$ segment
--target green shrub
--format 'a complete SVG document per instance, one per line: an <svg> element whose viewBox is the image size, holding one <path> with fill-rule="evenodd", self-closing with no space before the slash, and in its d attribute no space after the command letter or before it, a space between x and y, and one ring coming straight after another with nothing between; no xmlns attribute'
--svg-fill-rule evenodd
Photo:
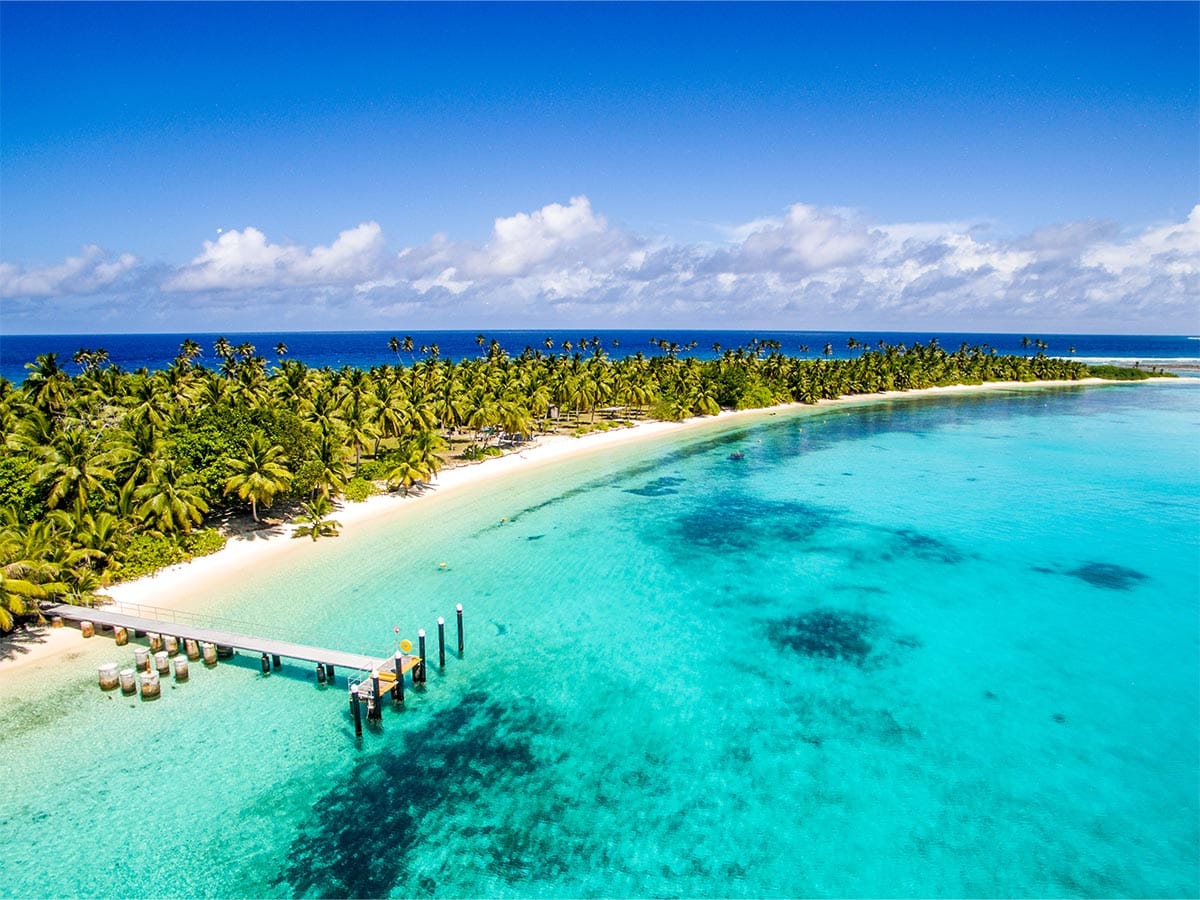
<svg viewBox="0 0 1200 900"><path fill-rule="evenodd" d="M191 557L196 557L210 555L223 549L228 539L214 528L206 528L180 536L180 544L184 552Z"/></svg>
<svg viewBox="0 0 1200 900"><path fill-rule="evenodd" d="M1164 373L1156 373L1141 368L1125 367L1104 364L1106 365L1088 365L1088 376L1112 380L1127 381L1145 380L1154 377L1171 377Z"/></svg>
<svg viewBox="0 0 1200 900"><path fill-rule="evenodd" d="M661 421L680 421L684 416L684 410L673 399L664 397L657 400L651 407L648 415L653 419Z"/></svg>
<svg viewBox="0 0 1200 900"><path fill-rule="evenodd" d="M360 476L353 479L347 484L344 495L347 500L353 502L361 502L367 499L368 497L378 493L378 490L373 483L365 478Z"/></svg>
<svg viewBox="0 0 1200 900"><path fill-rule="evenodd" d="M388 474L394 466L387 457L378 459L365 461L360 465L358 477L354 481L364 480L369 481L383 480L387 478Z"/></svg>
<svg viewBox="0 0 1200 900"><path fill-rule="evenodd" d="M139 534L132 538L124 553L120 567L116 574L117 580L131 580L156 571L162 568L188 559L188 555L170 539L162 535L148 534Z"/></svg>

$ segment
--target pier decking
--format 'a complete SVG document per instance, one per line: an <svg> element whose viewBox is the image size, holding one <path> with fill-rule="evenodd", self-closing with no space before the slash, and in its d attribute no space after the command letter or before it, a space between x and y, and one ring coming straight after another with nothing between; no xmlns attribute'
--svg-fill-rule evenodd
<svg viewBox="0 0 1200 900"><path fill-rule="evenodd" d="M372 656L316 647L195 625L155 619L109 610L103 607L89 608L66 604L42 607L46 616L61 616L65 621L89 621L97 625L125 628L134 632L149 632L194 640L270 656L317 663L351 670L393 672L396 666L393 658ZM419 661L417 656L401 655L401 675L408 673Z"/></svg>

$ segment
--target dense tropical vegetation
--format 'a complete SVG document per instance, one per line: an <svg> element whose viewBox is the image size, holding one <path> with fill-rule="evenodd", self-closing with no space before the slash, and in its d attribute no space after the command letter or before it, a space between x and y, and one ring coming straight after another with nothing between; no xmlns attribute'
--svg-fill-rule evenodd
<svg viewBox="0 0 1200 900"><path fill-rule="evenodd" d="M1045 356L1001 356L986 347L961 347L950 353L936 344L864 348L851 338L852 359L832 359L829 345L818 360L784 355L770 340L726 350L715 344L710 361L681 354L692 348L655 341L649 351L611 359L596 339L529 349L514 358L480 334L478 356L457 362L441 359L437 345L414 349L411 338L390 341L396 364L370 369L315 370L287 357L286 345L278 345L271 365L251 344L214 343L215 367L201 365L202 347L189 339L166 370L125 372L110 364L103 350L82 349L73 357L78 372L67 372L53 353L37 357L20 387L0 378L0 434L6 451L0 461L0 631L35 612L37 601L53 597L88 603L102 585L220 548L225 540L214 526L232 511L247 507L256 522L283 501L290 510L304 501L304 533L314 538L336 533L336 523L323 524L335 496L365 497L379 486L405 491L428 480L449 461L478 459L543 431L583 432L649 417L667 420L794 401L809 403L842 395L1002 380L1078 379L1090 374L1087 365Z"/></svg>

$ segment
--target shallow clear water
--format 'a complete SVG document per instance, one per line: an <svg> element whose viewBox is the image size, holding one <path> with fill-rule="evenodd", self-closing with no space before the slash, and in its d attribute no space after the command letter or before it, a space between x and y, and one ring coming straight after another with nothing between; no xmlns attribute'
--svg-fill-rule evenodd
<svg viewBox="0 0 1200 900"><path fill-rule="evenodd" d="M306 665L263 678L253 658L204 670L149 704L98 691L94 660L133 658L104 639L89 642L63 678L34 700L0 710L0 758L9 792L0 814L0 894L29 895L580 896L1194 896L1200 893L1200 448L1200 390L1184 385L1131 385L878 402L777 416L579 459L414 510L402 525L379 521L289 560L287 572L251 572L235 594L210 600L214 612L262 621L285 609L292 638L350 649L389 646L393 625L430 632L430 684L356 744L343 689L318 689ZM437 669L434 619L466 606L467 656Z"/></svg>

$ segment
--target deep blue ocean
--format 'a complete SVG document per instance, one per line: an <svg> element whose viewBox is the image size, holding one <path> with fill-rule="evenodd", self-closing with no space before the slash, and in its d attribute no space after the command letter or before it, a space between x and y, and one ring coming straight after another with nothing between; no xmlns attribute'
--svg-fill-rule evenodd
<svg viewBox="0 0 1200 900"><path fill-rule="evenodd" d="M1022 337L1046 341L1048 355L1077 358L1089 362L1116 360L1168 367L1181 363L1200 364L1200 336L1093 335L1038 335L940 332L689 331L661 330L541 331L486 331L485 341L497 340L508 353L517 355L527 347L544 351L546 338L553 339L555 352L562 352L563 341L570 341L574 352L582 337L590 342L598 337L609 356L621 357L640 352L648 355L662 353L651 340L665 340L685 347L695 340L694 356L713 358L715 343L724 350L748 345L753 338L778 341L786 354L821 356L826 344L831 344L834 358L850 356L849 337L873 347L881 340L889 344L927 342L933 337L949 350L962 344L991 346L1003 354L1033 353L1035 347L1022 347ZM285 343L288 357L316 368L367 367L422 359L421 347L437 344L442 358L456 360L480 354L476 331L335 331L327 332L296 332L137 334L0 335L0 376L18 384L25 379L25 366L41 353L58 353L59 363L74 374L80 368L70 361L79 348L107 350L110 361L126 370L166 368L178 353L181 342L190 337L205 350L199 361L214 367L219 361L211 348L220 335L236 346L249 341L267 359L276 359L275 346ZM414 352L396 354L389 350L389 339L394 336L402 340L407 334L413 338Z"/></svg>

